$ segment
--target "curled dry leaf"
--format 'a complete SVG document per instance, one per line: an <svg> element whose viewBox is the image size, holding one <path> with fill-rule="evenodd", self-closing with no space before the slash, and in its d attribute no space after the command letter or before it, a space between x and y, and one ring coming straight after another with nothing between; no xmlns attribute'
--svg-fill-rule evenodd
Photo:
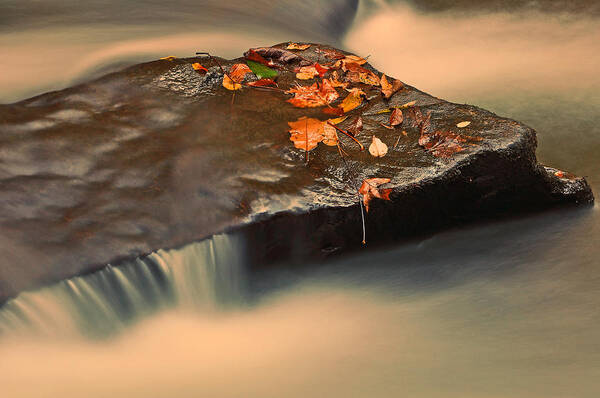
<svg viewBox="0 0 600 398"><path fill-rule="evenodd" d="M314 118L301 117L296 121L288 122L290 129L289 131L291 135L290 139L294 144L295 147L307 151L309 151L317 147L318 143L322 141L324 136L324 122Z"/></svg>
<svg viewBox="0 0 600 398"><path fill-rule="evenodd" d="M377 157L382 157L386 155L388 151L388 149L387 145L380 140L380 139L373 135L371 144L369 147L369 151L372 156Z"/></svg>
<svg viewBox="0 0 600 398"><path fill-rule="evenodd" d="M286 93L294 94L294 97L286 101L289 102L293 105L299 108L324 106L336 100L339 96L337 92L328 79L323 79L320 85L316 82L310 86L299 86L289 89Z"/></svg>
<svg viewBox="0 0 600 398"><path fill-rule="evenodd" d="M242 87L240 83L244 80L245 75L252 72L249 67L245 64L238 63L233 65L227 75L224 76L222 84L226 89L231 90L237 90Z"/></svg>
<svg viewBox="0 0 600 398"><path fill-rule="evenodd" d="M367 95L361 90L357 88L352 88L349 92L349 93L339 106L345 113L356 108L362 104L362 98Z"/></svg>
<svg viewBox="0 0 600 398"><path fill-rule="evenodd" d="M160 60L164 60L171 61L175 60L178 57L174 56L167 56L165 57L161 57Z"/></svg>
<svg viewBox="0 0 600 398"><path fill-rule="evenodd" d="M273 62L266 59L261 55L257 53L254 49L249 49L245 54L244 52L244 57L248 60L259 63L263 65L271 67L276 65Z"/></svg>
<svg viewBox="0 0 600 398"><path fill-rule="evenodd" d="M416 105L416 101L414 100L394 108L402 109L406 109L412 107Z"/></svg>
<svg viewBox="0 0 600 398"><path fill-rule="evenodd" d="M290 42L286 48L288 50L304 50L310 47L312 45L310 44L301 44Z"/></svg>
<svg viewBox="0 0 600 398"><path fill-rule="evenodd" d="M388 82L388 81L385 74L382 74L382 76L380 80L381 90L384 97L384 98L389 99L392 95L403 87L403 83L399 80L393 79L392 83Z"/></svg>
<svg viewBox="0 0 600 398"><path fill-rule="evenodd" d="M363 180L363 181L359 190L359 194L361 194L363 198L363 203L367 212L369 211L369 204L372 198L377 198L385 200L390 200L389 194L393 191L390 188L386 189L379 189L378 186L384 184L389 183L391 180L388 178L371 178Z"/></svg>
<svg viewBox="0 0 600 398"><path fill-rule="evenodd" d="M471 122L469 121L464 121L459 123L455 126L459 128L464 128L471 124Z"/></svg>
<svg viewBox="0 0 600 398"><path fill-rule="evenodd" d="M192 63L192 66L194 70L200 73L205 73L208 71L207 68L206 68L199 63Z"/></svg>

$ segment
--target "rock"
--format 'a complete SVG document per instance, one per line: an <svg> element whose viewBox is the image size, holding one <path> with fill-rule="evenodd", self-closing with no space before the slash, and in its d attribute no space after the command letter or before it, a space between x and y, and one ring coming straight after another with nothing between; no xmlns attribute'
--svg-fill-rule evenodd
<svg viewBox="0 0 600 398"><path fill-rule="evenodd" d="M370 101L349 114L363 114L364 129L356 138L368 148L374 134L390 148L386 156L376 159L345 137L340 138L349 157L342 159L336 147L318 145L305 165L305 152L295 148L289 138L287 122L306 116L327 119L320 108L296 108L284 101L290 96L280 91L245 88L234 93L221 87L222 74L216 61L202 57L159 61L137 65L84 84L0 107L0 255L0 300L20 291L102 267L107 263L165 248L178 246L224 231L237 231L246 235L257 263L265 264L292 256L298 261L362 247L361 215L356 191L363 179L374 177L390 178L391 201L372 200L366 220L367 240L376 243L391 241L481 217L546 208L561 204L592 204L592 192L584 179L536 163L536 134L530 127L473 106L449 103L406 85L386 102L375 86L361 85ZM393 129L382 128L390 114L376 112L413 101L423 116L431 112L430 131L449 131L472 138L461 152L438 158L418 144L421 135L414 111L405 110L404 124ZM305 59L327 63L315 45L299 53ZM278 86L286 90L296 81L293 72L281 72ZM209 69L202 75L191 67L197 61ZM243 60L219 60L225 68ZM352 121L352 116L338 125L344 130ZM462 121L472 122L462 129L455 126Z"/></svg>

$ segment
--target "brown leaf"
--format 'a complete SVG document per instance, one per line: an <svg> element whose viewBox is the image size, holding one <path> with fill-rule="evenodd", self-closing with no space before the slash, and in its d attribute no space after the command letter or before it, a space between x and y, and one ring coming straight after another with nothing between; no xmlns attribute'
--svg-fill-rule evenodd
<svg viewBox="0 0 600 398"><path fill-rule="evenodd" d="M379 189L378 186L384 184L389 183L391 180L388 178L370 178L363 180L361 187L359 188L359 192L363 197L363 203L367 212L369 211L369 203L372 198L377 198L390 201L390 194L392 191L392 189Z"/></svg>
<svg viewBox="0 0 600 398"><path fill-rule="evenodd" d="M322 142L326 145L330 146L334 146L338 145L338 139L337 132L336 128L329 124L325 122L323 124L323 140Z"/></svg>
<svg viewBox="0 0 600 398"><path fill-rule="evenodd" d="M317 119L312 118L301 117L297 121L287 122L290 127L290 139L294 144L295 147L307 151L309 151L317 147L318 143L322 141L324 137L324 122Z"/></svg>
<svg viewBox="0 0 600 398"><path fill-rule="evenodd" d="M276 66L273 62L266 59L261 55L258 53L253 49L249 49L245 54L244 52L244 57L249 60L254 61L259 63L270 67L275 66Z"/></svg>
<svg viewBox="0 0 600 398"><path fill-rule="evenodd" d="M464 150L463 145L471 142L482 141L481 137L472 137L470 136L457 134L452 131L434 131L433 133L429 133L426 131L422 131L418 141L419 145L427 150L437 157L444 158L448 158L455 154Z"/></svg>
<svg viewBox="0 0 600 398"><path fill-rule="evenodd" d="M390 116L389 123L390 126L394 126L402 124L403 120L403 114L401 109L397 108L395 109L394 109Z"/></svg>
<svg viewBox="0 0 600 398"><path fill-rule="evenodd" d="M369 70L362 67L356 63L344 63L342 69L347 71L346 78L351 81L357 83L363 83L378 86L380 85L380 80L378 76Z"/></svg>
<svg viewBox="0 0 600 398"><path fill-rule="evenodd" d="M326 57L333 60L336 60L345 58L345 54L339 51L334 49L324 48L317 48L315 51L318 53L322 54Z"/></svg>
<svg viewBox="0 0 600 398"><path fill-rule="evenodd" d="M304 50L310 47L312 45L310 44L301 44L290 42L286 48L288 50Z"/></svg>
<svg viewBox="0 0 600 398"><path fill-rule="evenodd" d="M302 66L306 66L312 64L308 61L294 53L288 50L279 48L271 47L261 47L259 48L249 49L244 55L247 59L253 53L255 53L266 59L271 61L273 63L268 66L273 66L275 64L290 64L294 63Z"/></svg>
<svg viewBox="0 0 600 398"><path fill-rule="evenodd" d="M356 108L362 104L362 98L367 95L361 90L357 88L352 88L349 93L346 97L342 102L339 107L342 108L345 113Z"/></svg>
<svg viewBox="0 0 600 398"><path fill-rule="evenodd" d="M299 86L289 89L286 93L294 94L294 98L288 99L287 102L289 102L293 105L299 108L324 106L336 100L339 96L337 92L328 79L323 79L321 85L317 82L310 86Z"/></svg>
<svg viewBox="0 0 600 398"><path fill-rule="evenodd" d="M358 117L354 119L348 128L348 132L355 136L359 135L363 128L363 122L361 116L358 116Z"/></svg>
<svg viewBox="0 0 600 398"><path fill-rule="evenodd" d="M323 109L323 113L330 115L339 116L343 115L344 114L344 110L342 108L334 107L336 108L331 107L327 107Z"/></svg>
<svg viewBox="0 0 600 398"><path fill-rule="evenodd" d="M248 85L257 87L270 86L277 86L277 83L272 79L268 78L264 78L253 82L248 83Z"/></svg>
<svg viewBox="0 0 600 398"><path fill-rule="evenodd" d="M381 88L384 98L389 99L392 95L403 87L403 83L400 81L395 79L394 78L392 83L389 83L387 79L385 74L382 74L380 81Z"/></svg>
<svg viewBox="0 0 600 398"><path fill-rule="evenodd" d="M339 80L338 70L334 70L331 76L330 80L333 87L339 87L346 88L349 84L349 82L343 82Z"/></svg>

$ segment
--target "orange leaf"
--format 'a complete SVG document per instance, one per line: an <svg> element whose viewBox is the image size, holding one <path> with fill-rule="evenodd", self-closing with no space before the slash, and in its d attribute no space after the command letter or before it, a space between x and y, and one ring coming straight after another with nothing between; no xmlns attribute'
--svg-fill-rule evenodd
<svg viewBox="0 0 600 398"><path fill-rule="evenodd" d="M381 89L383 94L384 98L389 99L392 95L403 87L403 83L400 81L395 79L394 78L392 83L389 83L387 79L385 74L383 74L380 80Z"/></svg>
<svg viewBox="0 0 600 398"><path fill-rule="evenodd" d="M323 140L322 142L326 145L331 146L335 146L338 144L338 140L337 131L333 126L327 123L323 123Z"/></svg>
<svg viewBox="0 0 600 398"><path fill-rule="evenodd" d="M340 105L344 112L347 112L356 108L361 105L362 101L362 97L367 95L363 91L357 88L352 88L349 93Z"/></svg>
<svg viewBox="0 0 600 398"><path fill-rule="evenodd" d="M168 56L160 58L160 60L163 60L172 61L178 57L175 56Z"/></svg>
<svg viewBox="0 0 600 398"><path fill-rule="evenodd" d="M206 73L208 71L207 68L206 68L199 63L193 63L192 65L193 69L201 73Z"/></svg>
<svg viewBox="0 0 600 398"><path fill-rule="evenodd" d="M286 48L288 50L304 50L310 47L312 45L310 44L301 44L290 42Z"/></svg>
<svg viewBox="0 0 600 398"><path fill-rule="evenodd" d="M333 72L330 80L333 87L340 87L345 88L350 84L347 82L342 82L338 80L339 78L337 70L334 70Z"/></svg>
<svg viewBox="0 0 600 398"><path fill-rule="evenodd" d="M365 208L368 213L369 209L369 203L372 198L377 198L385 200L391 200L389 196L393 189L380 189L376 188L380 185L391 182L390 178L370 178L364 180L359 190L359 194L363 195L363 201Z"/></svg>
<svg viewBox="0 0 600 398"><path fill-rule="evenodd" d="M356 63L343 63L343 69L348 72L346 76L349 81L355 82L359 82L372 85L379 86L380 84L380 80L378 76L369 70L362 67Z"/></svg>
<svg viewBox="0 0 600 398"><path fill-rule="evenodd" d="M297 73L296 74L296 78L302 80L306 80L311 79L318 75L319 75L319 73L316 69L314 65L312 65L308 66L300 67Z"/></svg>
<svg viewBox="0 0 600 398"><path fill-rule="evenodd" d="M289 89L286 93L294 94L294 98L288 99L287 102L289 102L293 105L299 108L324 106L336 100L339 96L337 92L328 79L323 79L323 80L320 86L317 82L310 86L299 86Z"/></svg>
<svg viewBox="0 0 600 398"><path fill-rule="evenodd" d="M324 137L324 122L317 119L302 117L293 122L288 122L290 129L289 131L291 135L290 138L296 148L302 149L306 151L309 151L317 147L318 143L322 141Z"/></svg>
<svg viewBox="0 0 600 398"><path fill-rule="evenodd" d="M246 74L251 72L250 68L245 64L238 63L233 65L227 75L224 76L222 86L229 90L239 90L242 86L240 83L243 81Z"/></svg>

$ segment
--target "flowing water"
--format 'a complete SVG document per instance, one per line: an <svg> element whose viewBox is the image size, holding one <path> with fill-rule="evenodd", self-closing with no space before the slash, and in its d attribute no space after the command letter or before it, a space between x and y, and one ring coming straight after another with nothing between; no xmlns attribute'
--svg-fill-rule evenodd
<svg viewBox="0 0 600 398"><path fill-rule="evenodd" d="M598 397L600 391L600 217L596 208L558 210L521 218L451 230L386 249L366 252L329 263L246 272L243 238L223 235L174 250L166 250L19 296L0 310L0 383L3 397L399 397ZM252 7L241 2L175 1L166 8L156 1L45 2L44 8L36 2L9 0L0 5L0 39L4 53L0 71L1 101L10 102L49 88L58 88L123 64L160 55L188 55L201 48L232 57L255 45L302 38L327 41L370 57L376 67L417 87L451 101L473 103L527 123L538 131L540 161L587 177L598 195L600 136L600 67L598 6L593 2L536 1L514 10L514 1L486 1L378 2L256 2Z"/></svg>

